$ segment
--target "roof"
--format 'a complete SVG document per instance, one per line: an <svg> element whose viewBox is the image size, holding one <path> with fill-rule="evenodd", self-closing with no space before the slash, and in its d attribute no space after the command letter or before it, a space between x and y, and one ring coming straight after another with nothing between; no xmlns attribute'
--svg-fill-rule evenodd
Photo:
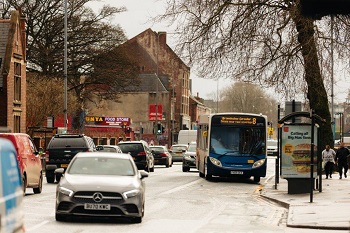
<svg viewBox="0 0 350 233"><path fill-rule="evenodd" d="M130 159L130 155L128 154L123 153L105 152L80 152L74 157L97 157L112 158L129 159Z"/></svg>
<svg viewBox="0 0 350 233"><path fill-rule="evenodd" d="M150 34L148 35L153 35L154 38L156 38L158 37L158 33L150 28L147 29L140 33L128 40L123 44L126 44L124 45L133 43L136 41L137 43L138 38L144 36L142 35ZM166 44L160 46L164 46L164 49L166 49L168 53L172 55L179 63L183 65L189 70L190 68L189 66L185 64L179 56L171 49L169 45L165 43Z"/></svg>
<svg viewBox="0 0 350 233"><path fill-rule="evenodd" d="M128 85L130 86L124 88L123 91L124 92L157 92L157 81L158 83L158 92L168 92L168 90L169 89L165 88L169 86L169 77L167 76L159 76L159 78L158 79L156 74L140 74L139 77L139 81L138 85Z"/></svg>
<svg viewBox="0 0 350 233"><path fill-rule="evenodd" d="M165 87L169 86L169 77L165 76L159 76L159 78L158 79L156 74L140 74L139 76L141 80L140 86L140 90L147 92L156 92L157 90L157 81L158 83L158 92L168 92L167 88Z"/></svg>

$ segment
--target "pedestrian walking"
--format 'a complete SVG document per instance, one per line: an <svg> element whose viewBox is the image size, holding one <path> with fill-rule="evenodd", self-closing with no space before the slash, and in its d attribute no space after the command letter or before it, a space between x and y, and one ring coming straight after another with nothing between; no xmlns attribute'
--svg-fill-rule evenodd
<svg viewBox="0 0 350 233"><path fill-rule="evenodd" d="M349 148L344 147L344 143L342 142L341 142L339 147L336 153L336 156L335 161L338 167L339 177L339 179L342 179L343 170L344 168L344 177L347 178L348 164L347 158L349 157L350 153L348 149Z"/></svg>
<svg viewBox="0 0 350 233"><path fill-rule="evenodd" d="M333 169L335 162L334 158L336 154L334 150L330 148L329 144L328 146L327 144L325 148L322 152L322 160L324 163L324 168L326 175L326 179L328 179L328 175L331 179L332 177Z"/></svg>

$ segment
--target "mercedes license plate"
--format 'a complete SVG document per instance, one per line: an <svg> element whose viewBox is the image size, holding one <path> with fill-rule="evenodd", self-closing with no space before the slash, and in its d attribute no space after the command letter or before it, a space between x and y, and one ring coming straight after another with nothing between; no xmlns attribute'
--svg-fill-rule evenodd
<svg viewBox="0 0 350 233"><path fill-rule="evenodd" d="M243 175L243 171L231 171L231 174L236 174Z"/></svg>
<svg viewBox="0 0 350 233"><path fill-rule="evenodd" d="M97 204L85 203L84 205L84 209L93 210L109 210L111 209L110 204Z"/></svg>

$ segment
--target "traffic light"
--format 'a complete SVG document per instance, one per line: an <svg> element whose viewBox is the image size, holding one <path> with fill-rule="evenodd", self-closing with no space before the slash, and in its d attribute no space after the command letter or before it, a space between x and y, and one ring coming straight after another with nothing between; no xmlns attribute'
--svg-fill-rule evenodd
<svg viewBox="0 0 350 233"><path fill-rule="evenodd" d="M157 126L157 134L161 134L162 130L162 126L161 123L158 123Z"/></svg>

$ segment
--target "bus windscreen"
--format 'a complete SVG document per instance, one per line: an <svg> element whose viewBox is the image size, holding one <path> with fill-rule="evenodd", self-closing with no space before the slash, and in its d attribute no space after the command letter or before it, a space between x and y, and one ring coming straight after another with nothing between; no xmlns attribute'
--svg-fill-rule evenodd
<svg viewBox="0 0 350 233"><path fill-rule="evenodd" d="M251 154L249 155L259 155L265 153L265 145L266 137L265 122L263 118L248 116L214 116L212 120L210 140L210 152L221 155L227 155L234 154L235 156Z"/></svg>

